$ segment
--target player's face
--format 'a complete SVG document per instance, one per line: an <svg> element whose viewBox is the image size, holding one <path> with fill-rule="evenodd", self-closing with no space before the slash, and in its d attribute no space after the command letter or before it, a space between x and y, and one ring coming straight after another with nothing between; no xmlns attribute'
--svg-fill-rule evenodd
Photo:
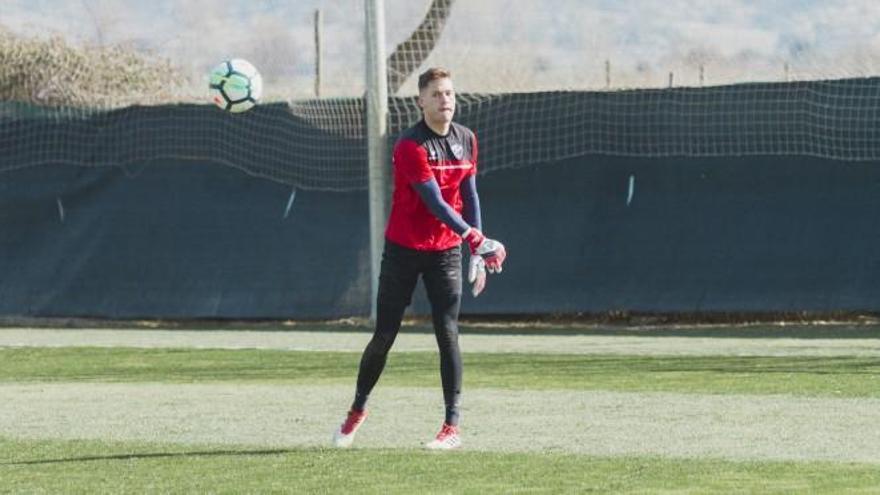
<svg viewBox="0 0 880 495"><path fill-rule="evenodd" d="M434 79L420 93L418 100L419 105L423 111L425 119L429 124L447 124L452 121L455 110L456 99L452 81L448 78Z"/></svg>

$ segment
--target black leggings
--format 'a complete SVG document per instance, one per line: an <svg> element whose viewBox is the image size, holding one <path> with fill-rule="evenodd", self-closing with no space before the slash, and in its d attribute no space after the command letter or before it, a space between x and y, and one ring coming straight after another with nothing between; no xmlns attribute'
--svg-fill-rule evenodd
<svg viewBox="0 0 880 495"><path fill-rule="evenodd" d="M357 383L357 391L353 408L364 409L369 394L377 382L384 368L388 354L398 334L405 309L411 302L411 298L420 275L423 280L431 306L433 324L440 355L440 369L446 413L446 422L453 425L458 424L462 374L462 363L458 340L458 320L462 290L461 248L457 247L445 251L433 252L412 250L386 241L381 266L377 305L377 317L375 331L362 356Z"/></svg>

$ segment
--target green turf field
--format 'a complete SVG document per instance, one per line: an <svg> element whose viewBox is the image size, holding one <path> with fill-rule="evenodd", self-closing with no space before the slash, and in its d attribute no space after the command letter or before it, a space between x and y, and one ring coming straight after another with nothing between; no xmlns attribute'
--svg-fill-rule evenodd
<svg viewBox="0 0 880 495"><path fill-rule="evenodd" d="M358 450L342 451L314 448L264 449L89 441L24 441L0 440L2 484L1 492L96 493L232 493L283 492L306 493L474 493L780 493L875 493L880 483L880 473L876 465L844 463L738 462L718 460L686 460L643 457L594 457L557 454L510 454L460 451L451 455L409 450Z"/></svg>
<svg viewBox="0 0 880 495"><path fill-rule="evenodd" d="M372 413L351 451L328 450L330 435L351 399L359 354L342 345L340 350L292 350L243 348L199 349L175 341L171 347L88 346L88 341L59 347L17 344L0 349L0 493L253 493L257 492L352 493L877 493L880 479L880 356L872 355L880 346L871 332L859 332L855 354L815 355L820 336L810 327L801 338L789 328L782 337L796 343L774 349L771 355L731 353L731 339L770 339L727 329L715 336L707 329L689 341L705 347L696 355L687 355L687 333L673 332L684 348L670 351L672 332L638 332L637 354L608 344L631 337L631 332L593 331L540 335L542 352L528 353L514 339L533 338L535 333L495 328L476 352L466 351L462 451L435 453L419 449L439 427L442 408L436 352L425 351L422 340L393 352L370 404ZM493 352L492 338L518 352ZM195 336L207 341L213 333L205 331Z"/></svg>
<svg viewBox="0 0 880 495"><path fill-rule="evenodd" d="M464 356L468 387L493 388L698 392L716 394L742 393L850 397L880 397L880 357L724 356L654 356L538 354L495 354L469 353ZM100 382L283 382L313 384L351 384L361 356L357 353L258 350L87 348L0 348L0 381L35 382L93 381ZM439 363L436 352L403 352L390 354L387 373L382 376L383 385L429 387L437 385Z"/></svg>

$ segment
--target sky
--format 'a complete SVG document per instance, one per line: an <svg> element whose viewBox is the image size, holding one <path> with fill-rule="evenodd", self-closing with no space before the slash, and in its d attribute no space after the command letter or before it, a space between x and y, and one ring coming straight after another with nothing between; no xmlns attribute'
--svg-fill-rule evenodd
<svg viewBox="0 0 880 495"><path fill-rule="evenodd" d="M457 0L439 44L427 62L452 68L459 90L481 92L666 86L672 72L675 85L726 84L732 82L872 76L880 74L880 2L873 0L565 0ZM3 29L27 36L59 35L70 42L105 45L122 44L163 56L194 74L202 74L224 58L239 57L253 61L269 82L278 81L295 96L313 92L315 59L313 15L320 8L324 17L323 36L324 95L360 95L364 83L363 0L228 0L224 2L200 0L3 0L0 23ZM421 21L430 0L385 0L386 48L389 54ZM403 94L415 92L412 79L401 90Z"/></svg>

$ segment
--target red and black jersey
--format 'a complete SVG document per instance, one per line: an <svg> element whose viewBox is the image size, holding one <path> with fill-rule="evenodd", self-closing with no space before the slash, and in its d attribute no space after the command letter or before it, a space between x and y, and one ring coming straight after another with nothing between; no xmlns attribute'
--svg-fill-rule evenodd
<svg viewBox="0 0 880 495"><path fill-rule="evenodd" d="M443 199L458 213L462 212L461 184L464 179L476 173L478 148L475 134L468 128L453 122L447 135L441 136L431 130L422 119L419 123L403 132L394 147L392 160L393 164L394 186L390 216L385 235L387 239L399 245L417 250L438 251L455 247L461 243L461 237L430 212L413 185L435 178L440 188Z"/></svg>

